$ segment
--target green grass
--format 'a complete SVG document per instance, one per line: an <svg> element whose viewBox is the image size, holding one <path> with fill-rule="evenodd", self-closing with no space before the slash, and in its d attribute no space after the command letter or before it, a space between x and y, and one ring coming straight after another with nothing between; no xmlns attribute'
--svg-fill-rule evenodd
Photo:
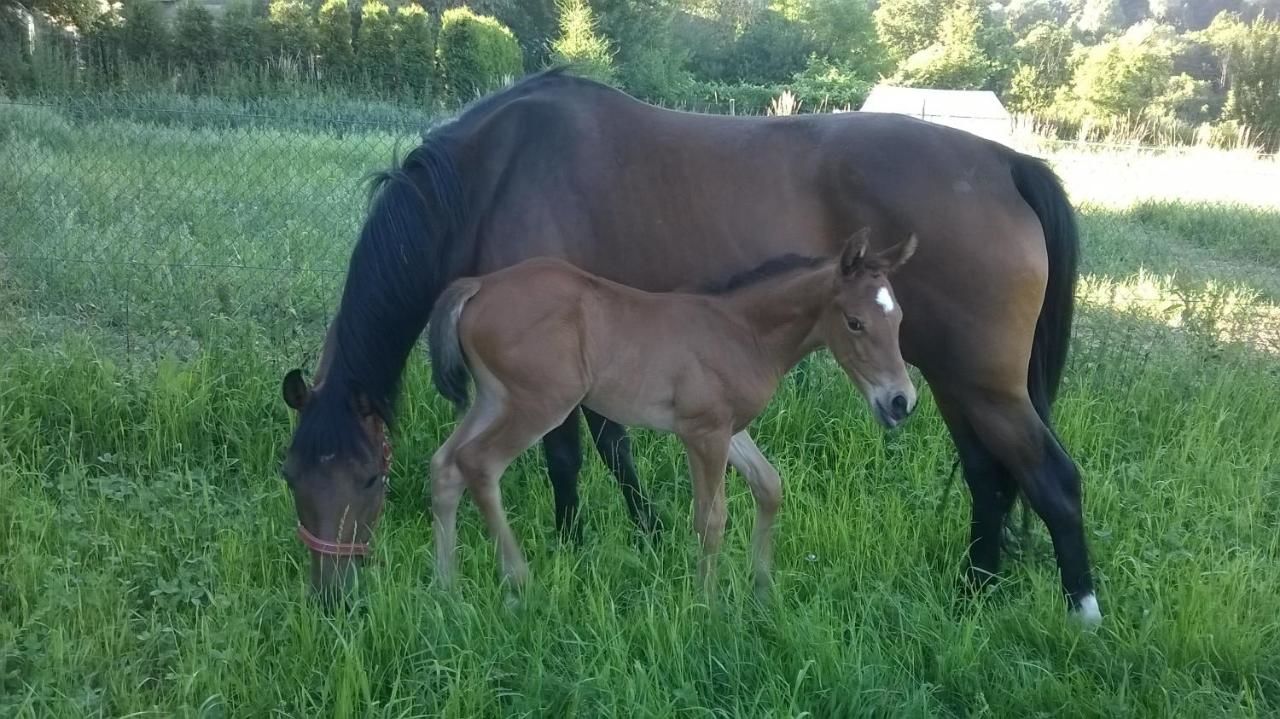
<svg viewBox="0 0 1280 719"><path fill-rule="evenodd" d="M277 392L284 369L313 360L364 205L354 178L385 163L398 135L276 129L145 126L117 118L71 124L52 110L0 109L1 196L25 199L0 206L0 652L0 716L802 716L1275 716L1280 702L1280 362L1253 340L1275 316L1277 262L1252 250L1274 246L1277 208L1251 204L1246 212L1210 198L1156 195L1117 205L1065 172L1083 206L1087 280L1070 372L1057 411L1060 432L1085 474L1088 530L1106 621L1097 634L1079 634L1066 623L1048 538L1040 527L993 596L971 606L954 602L967 537L967 501L958 493L941 505L953 451L926 389L919 414L902 431L885 436L824 357L791 378L753 432L784 476L786 496L777 534L777 603L766 608L750 598L747 551L752 502L741 480L732 475L720 607L708 610L696 588L687 474L675 441L637 431L638 467L670 530L652 551L635 545L617 489L594 457L583 473L588 544L574 551L553 540L550 495L537 451L519 461L504 481L505 504L534 569L534 583L519 608L504 605L490 543L471 504L460 513L462 585L452 597L431 588L430 526L423 505L426 460L452 426L420 360L411 363L387 515L357 611L330 617L307 601L290 497L277 472L291 420ZM1187 267L1177 257L1220 260Z"/></svg>

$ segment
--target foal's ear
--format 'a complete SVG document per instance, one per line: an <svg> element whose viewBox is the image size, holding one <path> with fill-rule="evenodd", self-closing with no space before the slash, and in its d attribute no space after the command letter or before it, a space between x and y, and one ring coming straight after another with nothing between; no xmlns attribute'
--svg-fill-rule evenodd
<svg viewBox="0 0 1280 719"><path fill-rule="evenodd" d="M282 383L282 395L285 402L288 406L296 411L301 411L309 398L310 391L299 369L293 369L286 374Z"/></svg>
<svg viewBox="0 0 1280 719"><path fill-rule="evenodd" d="M868 246L869 228L863 227L847 239L840 260L840 266L841 274L846 276L851 275L858 270L865 258Z"/></svg>
<svg viewBox="0 0 1280 719"><path fill-rule="evenodd" d="M894 272L909 260L913 255L918 245L918 240L916 234L912 233L907 240L900 244L881 253L881 258L886 267L885 272L887 274Z"/></svg>

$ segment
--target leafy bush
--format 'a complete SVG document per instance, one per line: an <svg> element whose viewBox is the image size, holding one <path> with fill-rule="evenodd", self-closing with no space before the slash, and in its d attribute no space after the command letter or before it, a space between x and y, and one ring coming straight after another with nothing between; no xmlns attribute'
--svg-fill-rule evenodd
<svg viewBox="0 0 1280 719"><path fill-rule="evenodd" d="M431 18L418 4L402 5L396 12L394 30L395 34L397 74L400 84L412 90L419 98L426 97L435 86L435 31Z"/></svg>
<svg viewBox="0 0 1280 719"><path fill-rule="evenodd" d="M346 0L325 0L318 10L316 23L318 52L322 71L327 78L338 81L348 80L353 70L354 56L352 44L352 17Z"/></svg>
<svg viewBox="0 0 1280 719"><path fill-rule="evenodd" d="M867 97L873 85L872 81L857 76L849 69L840 67L827 61L814 59L805 70L795 76L790 88L800 101L802 109L814 110L829 109L857 109Z"/></svg>
<svg viewBox="0 0 1280 719"><path fill-rule="evenodd" d="M507 78L516 78L523 74L522 56L519 45L510 30L493 18L479 15L464 7L457 7L443 12L438 47L440 69L450 94L461 102L492 90Z"/></svg>
<svg viewBox="0 0 1280 719"><path fill-rule="evenodd" d="M586 0L562 0L559 5L560 17L560 35L552 45L552 59L558 63L571 63L579 74L604 82L612 81L614 74L612 62L613 56L608 40L599 33L596 20Z"/></svg>

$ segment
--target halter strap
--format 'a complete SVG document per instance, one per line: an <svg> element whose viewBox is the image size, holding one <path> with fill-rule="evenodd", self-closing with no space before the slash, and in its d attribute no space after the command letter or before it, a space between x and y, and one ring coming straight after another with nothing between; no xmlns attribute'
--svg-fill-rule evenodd
<svg viewBox="0 0 1280 719"><path fill-rule="evenodd" d="M322 539L312 533L299 521L297 525L297 532L303 544L312 550L322 555L340 557L365 557L371 553L370 545L366 542L341 543ZM389 472L393 456L391 444L383 425L382 430L382 446L381 471L384 487L389 483Z"/></svg>

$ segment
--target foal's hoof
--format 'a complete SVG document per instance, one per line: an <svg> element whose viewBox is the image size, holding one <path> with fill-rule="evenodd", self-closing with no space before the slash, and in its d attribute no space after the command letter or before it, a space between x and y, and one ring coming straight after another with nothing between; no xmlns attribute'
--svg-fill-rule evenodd
<svg viewBox="0 0 1280 719"><path fill-rule="evenodd" d="M1100 626L1103 618L1095 594L1091 593L1081 599L1078 605L1070 610L1071 617L1080 628L1087 630L1094 630Z"/></svg>

